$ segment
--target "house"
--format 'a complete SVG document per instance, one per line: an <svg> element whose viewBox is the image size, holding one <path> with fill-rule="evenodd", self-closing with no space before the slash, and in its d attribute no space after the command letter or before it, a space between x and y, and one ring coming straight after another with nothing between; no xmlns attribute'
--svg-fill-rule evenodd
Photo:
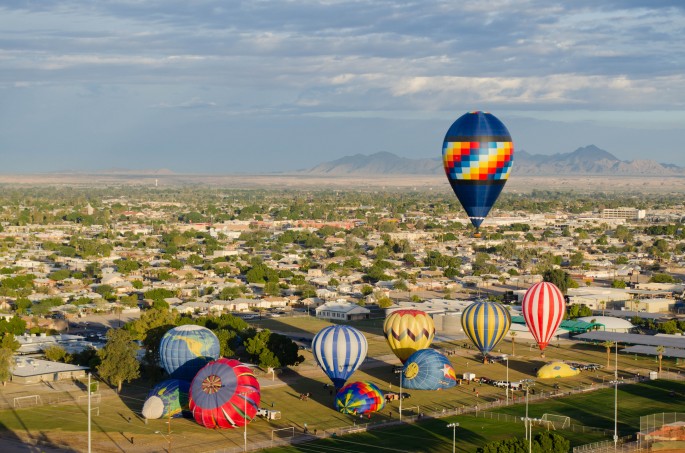
<svg viewBox="0 0 685 453"><path fill-rule="evenodd" d="M353 321L351 320L369 319L370 310L353 303L334 301L336 302L328 302L316 308L316 317L321 319Z"/></svg>
<svg viewBox="0 0 685 453"><path fill-rule="evenodd" d="M15 357L15 362L12 371L12 382L20 384L33 384L41 382L52 382L62 380L73 380L85 377L88 367L79 366L75 365L32 358Z"/></svg>

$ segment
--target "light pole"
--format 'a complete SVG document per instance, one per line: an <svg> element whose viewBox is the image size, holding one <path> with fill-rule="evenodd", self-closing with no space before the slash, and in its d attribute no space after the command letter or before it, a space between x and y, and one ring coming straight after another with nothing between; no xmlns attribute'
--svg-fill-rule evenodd
<svg viewBox="0 0 685 453"><path fill-rule="evenodd" d="M508 407L509 399L509 389L510 385L509 380L509 368L508 364L509 360L508 355L504 355L504 359L506 362L506 403Z"/></svg>
<svg viewBox="0 0 685 453"><path fill-rule="evenodd" d="M400 382L399 404L399 419L401 422L402 418L402 401L403 397L402 392L402 382L403 368L398 369L400 370L395 370L395 374L399 374Z"/></svg>
<svg viewBox="0 0 685 453"><path fill-rule="evenodd" d="M614 434L613 438L614 442L614 449L616 452L618 439L617 422L617 394L618 376L617 372L618 372L617 364L618 350L618 341L616 341L615 354L615 373L614 384L615 390L614 413L614 420L615 424L614 429Z"/></svg>
<svg viewBox="0 0 685 453"><path fill-rule="evenodd" d="M456 453L456 427L460 426L459 425L459 423L451 423L447 425L447 428L453 428L453 453Z"/></svg>
<svg viewBox="0 0 685 453"><path fill-rule="evenodd" d="M243 396L244 404L244 450L246 453L247 449L247 422L248 424L247 415L247 396L251 393L249 392L240 392L239 395Z"/></svg>

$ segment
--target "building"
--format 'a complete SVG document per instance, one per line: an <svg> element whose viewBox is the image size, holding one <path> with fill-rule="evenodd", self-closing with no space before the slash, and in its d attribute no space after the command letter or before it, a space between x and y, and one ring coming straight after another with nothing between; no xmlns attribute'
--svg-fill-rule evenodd
<svg viewBox="0 0 685 453"><path fill-rule="evenodd" d="M12 371L12 382L22 384L33 384L41 382L52 382L69 379L79 379L85 377L88 367L79 366L65 363L29 358L19 357L15 357L15 362Z"/></svg>
<svg viewBox="0 0 685 453"><path fill-rule="evenodd" d="M646 210L639 210L635 208L619 207L621 208L609 209L603 209L601 215L601 219L615 219L638 220L646 218Z"/></svg>
<svg viewBox="0 0 685 453"><path fill-rule="evenodd" d="M589 316L587 317L583 317L577 318L577 321L582 321L590 323L600 324L604 327L599 330L603 330L607 332L630 333L635 326L627 320L609 316Z"/></svg>
<svg viewBox="0 0 685 453"><path fill-rule="evenodd" d="M316 308L316 318L343 321L348 321L364 319L368 319L370 312L367 308L347 302L339 302L328 302Z"/></svg>

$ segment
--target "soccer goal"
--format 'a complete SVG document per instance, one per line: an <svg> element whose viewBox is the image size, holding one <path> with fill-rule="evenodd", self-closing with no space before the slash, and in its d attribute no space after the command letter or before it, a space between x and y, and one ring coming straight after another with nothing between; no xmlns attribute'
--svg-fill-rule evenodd
<svg viewBox="0 0 685 453"><path fill-rule="evenodd" d="M32 395L16 397L13 398L13 407L16 408L27 407L31 406L42 405L42 401L41 396L36 394L37 395Z"/></svg>
<svg viewBox="0 0 685 453"><path fill-rule="evenodd" d="M554 429L558 428L562 429L570 427L570 417L561 415L544 413L540 420L540 421L546 424L549 430L550 425Z"/></svg>

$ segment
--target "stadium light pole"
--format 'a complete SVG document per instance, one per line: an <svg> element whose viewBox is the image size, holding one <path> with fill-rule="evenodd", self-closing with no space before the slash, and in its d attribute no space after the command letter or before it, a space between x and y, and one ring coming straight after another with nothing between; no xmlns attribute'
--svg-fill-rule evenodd
<svg viewBox="0 0 685 453"><path fill-rule="evenodd" d="M460 426L459 425L459 423L451 423L447 425L447 428L453 428L453 448L452 452L455 453L456 453L456 427Z"/></svg>
<svg viewBox="0 0 685 453"><path fill-rule="evenodd" d="M399 374L400 376L400 383L399 404L399 419L401 422L402 418L402 401L403 397L402 392L402 378L403 368L400 369L395 371L395 374Z"/></svg>
<svg viewBox="0 0 685 453"><path fill-rule="evenodd" d="M504 359L506 362L506 383L507 381L506 390L506 403L508 407L509 399L509 389L510 385L509 380L509 369L508 362L509 364L509 359L508 355L504 355Z"/></svg>
<svg viewBox="0 0 685 453"><path fill-rule="evenodd" d="M239 395L243 396L244 402L244 450L246 453L247 449L247 400L247 396L251 393L249 392L240 392Z"/></svg>
<svg viewBox="0 0 685 453"><path fill-rule="evenodd" d="M91 374L89 371L88 376L88 386L87 390L88 394L88 447L87 449L88 453L91 453Z"/></svg>
<svg viewBox="0 0 685 453"><path fill-rule="evenodd" d="M617 396L618 374L617 362L618 352L618 340L615 343L615 375L614 384L615 388L614 415L614 437L613 435L614 443L614 449L616 452L618 439L617 422L618 415L617 408Z"/></svg>

